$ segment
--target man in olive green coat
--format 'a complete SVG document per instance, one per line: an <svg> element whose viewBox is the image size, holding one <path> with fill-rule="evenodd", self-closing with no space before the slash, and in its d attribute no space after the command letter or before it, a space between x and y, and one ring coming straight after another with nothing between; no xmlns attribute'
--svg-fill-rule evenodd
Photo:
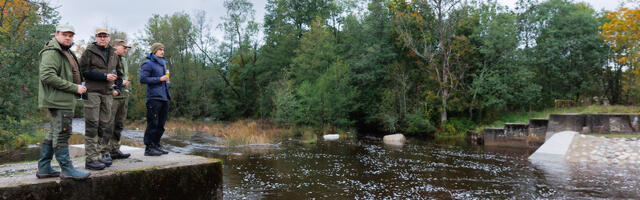
<svg viewBox="0 0 640 200"><path fill-rule="evenodd" d="M127 52L127 50L131 47L127 46L126 41L119 39L115 39L113 45L115 49L115 53L120 58L123 70L122 83L123 87L121 94L113 97L112 114L111 112L112 117L113 133L111 138L108 143L109 152L112 159L124 159L129 157L131 155L128 153L124 153L120 151L120 143L121 133L124 128L124 121L126 120L127 114L129 94L129 87L130 83L129 80L128 65L124 56Z"/></svg>
<svg viewBox="0 0 640 200"><path fill-rule="evenodd" d="M85 179L89 177L90 173L77 170L74 168L69 155L68 144L68 140L72 132L72 121L77 95L85 93L86 88L81 85L82 79L79 71L76 56L68 49L73 45L74 28L67 24L56 27L56 31L53 39L48 42L40 52L41 60L39 66L39 77L38 106L41 108L47 108L51 114L51 127L41 146L41 152L36 175L39 178L56 177L78 179ZM54 155L59 163L62 173L57 171L51 167L50 163Z"/></svg>
<svg viewBox="0 0 640 200"><path fill-rule="evenodd" d="M111 111L113 96L119 95L122 81L119 77L122 75L122 71L119 57L114 53L114 49L109 45L110 37L108 30L104 28L97 28L95 36L96 42L89 45L83 54L80 60L80 69L82 74L86 81L87 91L87 99L84 103L85 131L85 148L86 156L85 168L92 170L101 170L111 165L112 161L108 151L107 144L111 137L112 130L111 119Z"/></svg>

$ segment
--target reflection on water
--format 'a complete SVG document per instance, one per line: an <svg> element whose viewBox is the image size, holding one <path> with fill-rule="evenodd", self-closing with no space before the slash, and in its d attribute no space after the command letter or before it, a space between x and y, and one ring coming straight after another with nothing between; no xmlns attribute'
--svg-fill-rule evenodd
<svg viewBox="0 0 640 200"><path fill-rule="evenodd" d="M209 157L223 158L224 168L224 194L227 199L254 198L280 199L337 198L379 199L387 197L395 199L416 198L450 198L465 199L470 198L525 199L548 198L590 198L597 197L640 198L638 177L640 171L637 166L622 166L618 167L583 165L532 164L526 159L533 149L513 149L476 147L456 142L412 139L402 147L385 146L379 141L353 139L318 143L309 145L294 141L285 142L277 148L256 150L240 149L229 149L210 151L200 149L191 153Z"/></svg>

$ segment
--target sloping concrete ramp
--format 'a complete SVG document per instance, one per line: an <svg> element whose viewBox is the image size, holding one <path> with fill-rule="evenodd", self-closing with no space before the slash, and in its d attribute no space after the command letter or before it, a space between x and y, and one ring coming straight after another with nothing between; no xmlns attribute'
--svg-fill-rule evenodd
<svg viewBox="0 0 640 200"><path fill-rule="evenodd" d="M87 180L79 181L55 178L37 179L35 173L37 162L20 163L0 165L0 171L11 171L0 177L0 199L85 199L89 200L114 199L222 199L223 192L222 175L222 164L220 160L175 153L155 157L149 156L144 156L144 148L121 147L121 150L132 154L130 158L115 160L112 166L100 171L91 171L91 177ZM79 155L72 159L75 167L84 170L83 145L76 145L70 148L70 153ZM52 161L54 168L59 169L56 161Z"/></svg>
<svg viewBox="0 0 640 200"><path fill-rule="evenodd" d="M554 134L528 158L533 161L560 161L565 162L565 156L568 152L571 145L575 137L578 133L574 131L563 131Z"/></svg>

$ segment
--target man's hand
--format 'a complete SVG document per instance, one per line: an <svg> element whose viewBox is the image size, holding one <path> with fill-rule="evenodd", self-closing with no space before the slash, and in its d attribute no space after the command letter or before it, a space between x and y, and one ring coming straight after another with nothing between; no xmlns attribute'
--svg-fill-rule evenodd
<svg viewBox="0 0 640 200"><path fill-rule="evenodd" d="M125 80L124 79L122 84L123 86L127 86L131 83L129 81Z"/></svg>
<svg viewBox="0 0 640 200"><path fill-rule="evenodd" d="M78 94L82 94L86 92L86 90L87 90L85 86L81 85L77 85L77 92Z"/></svg>
<svg viewBox="0 0 640 200"><path fill-rule="evenodd" d="M119 95L118 91L115 90L112 92L113 96L118 96Z"/></svg>
<svg viewBox="0 0 640 200"><path fill-rule="evenodd" d="M161 77L160 80L161 81L165 82L168 81L169 81L169 77L165 75Z"/></svg>
<svg viewBox="0 0 640 200"><path fill-rule="evenodd" d="M117 75L113 74L107 74L107 80L109 81L113 81L117 79Z"/></svg>

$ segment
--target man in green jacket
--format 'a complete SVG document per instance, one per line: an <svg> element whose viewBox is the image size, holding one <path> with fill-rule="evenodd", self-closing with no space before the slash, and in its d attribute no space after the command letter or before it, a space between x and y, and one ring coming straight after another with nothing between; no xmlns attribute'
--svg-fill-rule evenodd
<svg viewBox="0 0 640 200"><path fill-rule="evenodd" d="M110 37L108 30L104 28L97 28L95 36L96 42L89 45L83 54L80 60L80 70L86 81L87 91L87 99L84 103L85 131L85 148L86 156L85 168L92 170L101 170L111 165L112 161L108 151L107 144L111 137L112 130L111 119L111 111L113 96L119 95L122 81L121 77L122 71L119 57L114 53L114 49L109 45Z"/></svg>
<svg viewBox="0 0 640 200"><path fill-rule="evenodd" d="M82 79L79 71L76 56L68 49L73 45L74 29L70 24L57 26L54 37L45 46L40 52L41 60L39 66L39 79L38 104L40 108L47 108L51 114L51 127L41 146L41 153L36 174L38 178L56 177L78 179L85 179L89 177L90 173L77 170L74 168L69 155L68 142L72 132L72 120L77 96L86 92L86 88L81 85ZM54 154L60 165L61 173L52 168L50 164Z"/></svg>
<svg viewBox="0 0 640 200"><path fill-rule="evenodd" d="M129 157L131 155L128 153L124 153L119 150L120 144L121 133L124 128L124 122L127 116L129 89L130 82L129 81L128 65L124 56L127 52L127 50L131 47L127 46L126 41L119 39L115 39L113 45L115 49L115 53L120 59L123 70L122 83L123 88L121 94L113 97L112 114L111 112L112 118L113 131L112 138L108 142L108 146L111 158L114 159L124 159Z"/></svg>

